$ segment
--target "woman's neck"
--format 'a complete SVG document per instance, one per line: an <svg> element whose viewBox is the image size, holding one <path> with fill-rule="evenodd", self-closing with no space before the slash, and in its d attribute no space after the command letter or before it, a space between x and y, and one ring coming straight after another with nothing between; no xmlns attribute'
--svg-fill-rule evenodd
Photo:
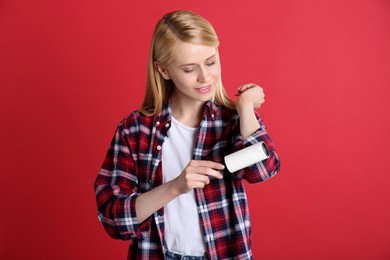
<svg viewBox="0 0 390 260"><path fill-rule="evenodd" d="M206 102L195 101L197 100L192 100L190 101L181 99L174 95L173 95L171 99L171 106L172 116L181 123L190 127L198 127L201 121L203 114L205 103Z"/></svg>

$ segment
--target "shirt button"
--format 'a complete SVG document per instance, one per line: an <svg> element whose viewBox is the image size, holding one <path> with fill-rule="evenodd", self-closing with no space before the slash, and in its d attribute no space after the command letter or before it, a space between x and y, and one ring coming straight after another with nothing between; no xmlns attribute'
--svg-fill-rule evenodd
<svg viewBox="0 0 390 260"><path fill-rule="evenodd" d="M214 120L215 116L213 113L211 116Z"/></svg>
<svg viewBox="0 0 390 260"><path fill-rule="evenodd" d="M160 125L160 121L157 121L156 124L156 126L159 126Z"/></svg>
<svg viewBox="0 0 390 260"><path fill-rule="evenodd" d="M158 144L156 148L158 149L156 150L161 150L162 147L159 145Z"/></svg>
<svg viewBox="0 0 390 260"><path fill-rule="evenodd" d="M167 128L171 125L168 123L166 123L165 126Z"/></svg>

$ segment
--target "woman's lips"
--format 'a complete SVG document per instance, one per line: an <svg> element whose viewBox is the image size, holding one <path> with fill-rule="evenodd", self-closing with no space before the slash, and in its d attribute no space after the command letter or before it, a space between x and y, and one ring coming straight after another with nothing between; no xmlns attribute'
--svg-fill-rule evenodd
<svg viewBox="0 0 390 260"><path fill-rule="evenodd" d="M209 86L199 87L201 88L196 88L196 91L200 93L208 93L211 89L211 85L207 85Z"/></svg>

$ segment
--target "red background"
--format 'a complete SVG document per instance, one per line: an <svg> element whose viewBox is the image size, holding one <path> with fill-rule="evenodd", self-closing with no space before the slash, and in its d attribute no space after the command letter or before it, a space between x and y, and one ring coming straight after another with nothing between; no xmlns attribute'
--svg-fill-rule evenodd
<svg viewBox="0 0 390 260"><path fill-rule="evenodd" d="M240 84L254 81L264 87L267 101L260 110L270 133L277 145L283 168L278 176L262 184L247 186L253 226L253 249L255 259L390 259L390 168L389 164L390 130L389 104L390 92L390 2L386 0L341 0L313 1L309 0L251 1L115 1L80 0L54 1L45 0L21 1L1 0L0 17L1 150L0 259L126 259L127 243L108 238L97 218L93 184L117 124L125 115L140 106L144 91L149 43L155 23L166 12L178 9L189 9L201 14L213 23L219 35L224 84L231 95Z"/></svg>

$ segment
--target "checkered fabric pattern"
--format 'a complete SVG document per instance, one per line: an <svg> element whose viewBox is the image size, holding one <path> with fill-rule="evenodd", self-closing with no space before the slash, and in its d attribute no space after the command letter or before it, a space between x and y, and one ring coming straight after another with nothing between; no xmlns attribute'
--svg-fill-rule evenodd
<svg viewBox="0 0 390 260"><path fill-rule="evenodd" d="M164 105L160 114L156 116L145 116L136 110L124 118L118 126L100 171L95 182L95 188L98 211L98 217L108 234L115 239L130 240L128 259L164 259L164 253L166 249L164 237L164 212L163 208L159 210L142 223L138 223L135 208L135 202L138 196L162 184L162 146L167 137L171 122L171 110L169 99ZM225 155L259 142L264 141L270 151L270 157L266 160L253 165L232 174L225 169L223 179L212 178L210 183L204 189L195 189L196 200L207 251L206 255L207 259L252 259L251 242L251 230L247 197L244 189L243 180L252 183L261 182L273 176L279 171L280 162L275 150L275 146L265 129L262 119L256 114L261 127L249 137L245 139L240 135L239 116L237 112L208 101L197 134L193 156L193 160L209 160L222 163Z"/></svg>

